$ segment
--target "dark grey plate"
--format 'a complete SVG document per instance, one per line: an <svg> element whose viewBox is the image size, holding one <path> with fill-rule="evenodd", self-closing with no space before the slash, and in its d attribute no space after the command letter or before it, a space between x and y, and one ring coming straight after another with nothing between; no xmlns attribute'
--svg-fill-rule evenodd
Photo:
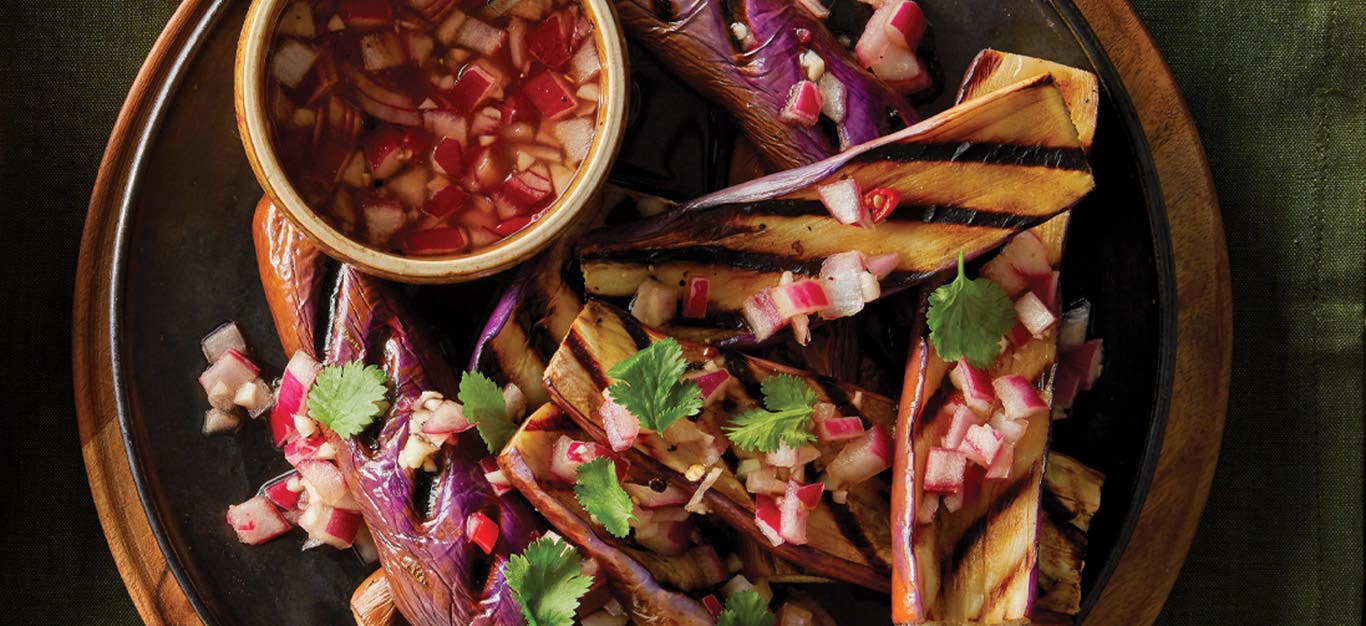
<svg viewBox="0 0 1366 626"><path fill-rule="evenodd" d="M257 278L249 222L260 191L242 153L232 110L232 58L246 2L216 2L171 79L133 169L122 210L112 279L114 367L119 416L133 470L146 511L171 568L201 617L209 624L339 624L351 621L345 604L356 584L371 570L350 553L323 549L299 553L300 536L257 547L240 546L222 519L226 506L250 495L264 481L286 469L259 422L234 436L204 437L198 432L205 400L195 380L203 365L197 343L204 333L226 319L238 321L269 372L284 365ZM936 70L951 87L922 107L929 112L944 107L973 54L987 46L1095 69L1103 79L1101 118L1092 159L1098 189L1076 209L1064 265L1064 298L1084 298L1095 304L1095 333L1107 342L1106 372L1097 388L1079 400L1073 419L1055 424L1054 446L1107 474L1102 507L1094 520L1083 592L1083 613L1095 602L1128 538L1146 492L1166 416L1175 336L1175 302L1165 219L1148 150L1132 107L1106 57L1068 0L920 0L933 25ZM723 115L659 72L645 55L634 55L640 116L651 127L631 129L616 176L642 188L678 198L715 188L724 177L731 130ZM462 363L497 285L494 279L470 285L423 289L413 293L418 310L446 330L445 346L453 363ZM662 136L670 138L670 150L658 150Z"/></svg>

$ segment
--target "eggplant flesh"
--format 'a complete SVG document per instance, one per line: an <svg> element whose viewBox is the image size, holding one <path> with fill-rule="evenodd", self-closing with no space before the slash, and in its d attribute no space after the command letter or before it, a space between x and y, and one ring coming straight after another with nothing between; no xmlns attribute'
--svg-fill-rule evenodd
<svg viewBox="0 0 1366 626"><path fill-rule="evenodd" d="M617 0L617 10L630 35L653 52L659 61L701 94L728 110L759 152L773 166L784 169L816 162L846 147L875 139L917 119L913 107L899 94L865 70L821 22L796 3L785 0ZM836 137L827 137L819 125L807 127L781 121L779 116L794 86L806 78L798 56L806 49L822 57L828 77L843 83L846 101L844 118L835 123ZM757 42L751 49L737 40L732 25L738 25Z"/></svg>
<svg viewBox="0 0 1366 626"><path fill-rule="evenodd" d="M1099 98L1099 81L1094 73L1054 62L1018 54L986 49L973 58L957 93L955 102L960 103L977 98L1023 79L1041 74L1050 74L1066 105L1083 149L1089 151L1093 142L1098 120Z"/></svg>
<svg viewBox="0 0 1366 626"><path fill-rule="evenodd" d="M710 278L709 306L715 321L734 319L747 297L766 287L777 285L784 270L807 276L817 275L824 260L833 254L858 250L866 256L895 255L895 268L881 281L883 295L916 284L953 265L960 251L970 259L999 246L1019 232L1038 225L1072 206L1095 185L1069 112L1050 75L1041 74L954 107L912 127L803 168L781 172L700 198L664 215L626 227L592 232L578 250L587 292L594 296L627 297L650 277L672 286L695 276ZM818 185L851 176L866 190L881 186L901 193L901 204L885 221L870 229L837 223L819 201Z"/></svg>
<svg viewBox="0 0 1366 626"><path fill-rule="evenodd" d="M330 306L331 323L322 360L330 365L359 360L382 367L390 388L390 407L378 422L358 437L343 440L330 436L338 451L337 462L375 540L394 604L408 621L419 624L520 624L522 615L503 578L502 567L508 556L523 549L531 537L543 528L541 521L518 496L497 497L477 461L485 455L479 438L467 435L438 452L430 496L419 495L415 473L398 468L397 457L406 440L410 405L423 390L436 390L452 398L457 390L453 371L437 354L430 340L414 325L402 302L384 285L349 266L341 266ZM268 226L275 236L258 237L258 260L272 313L284 344L317 355L308 316L295 303L309 301L302 294L321 291L322 262L308 243L288 233L292 227L265 201L258 207L257 228ZM499 522L500 536L495 552L487 557L465 539L464 526L467 516L478 511Z"/></svg>
<svg viewBox="0 0 1366 626"><path fill-rule="evenodd" d="M890 536L886 489L875 477L851 492L848 505L836 504L828 498L812 511L808 521L809 544L799 546L787 543L771 548L755 524L753 497L726 462L722 462L723 473L704 497L705 505L721 520L808 574L842 580L880 591L889 590ZM550 396L582 429L601 442L606 439L599 415L610 367L665 335L641 325L627 314L601 301L590 300L576 319L560 350L555 354L546 373L545 384ZM735 380L728 387L726 399L703 410L694 423L718 441L726 441L721 427L732 411L740 411L758 404L760 382L769 376L784 372L804 379L822 401L834 403L844 415L858 415L869 425L891 426L894 408L888 399L830 379L815 376L782 365L689 342L680 342L686 359L696 368L708 361L722 363ZM683 476L692 465L706 461L702 454L683 446L672 449L659 435L643 430L633 448L642 464L668 482L690 491L697 487ZM834 458L836 450L818 443L824 463Z"/></svg>
<svg viewBox="0 0 1366 626"><path fill-rule="evenodd" d="M1080 611L1081 581L1087 547L1087 534L1091 519L1099 507L1104 475L1055 450L1050 450L1047 456L1044 478L1042 516L1039 532L1039 587L1034 609L1071 617Z"/></svg>

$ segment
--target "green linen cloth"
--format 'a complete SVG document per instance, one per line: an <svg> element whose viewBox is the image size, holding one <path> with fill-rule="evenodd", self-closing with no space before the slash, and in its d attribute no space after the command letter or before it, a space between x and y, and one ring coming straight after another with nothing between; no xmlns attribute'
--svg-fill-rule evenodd
<svg viewBox="0 0 1366 626"><path fill-rule="evenodd" d="M1195 544L1159 624L1360 624L1362 612L1362 471L1363 303L1366 291L1366 4L1352 0L1263 3L1228 0L1136 0L1135 5L1167 57L1198 124L1221 197L1232 265L1235 301L1235 354L1230 409L1216 482ZM105 140L134 73L175 5L169 0L35 0L8 4L0 19L0 217L0 247L10 255L0 267L0 286L20 292L7 300L0 331L9 361L30 374L0 376L0 397L7 414L0 419L0 500L6 504L0 522L0 624L132 624L138 620L104 543L87 490L76 435L69 370L71 283L87 198Z"/></svg>

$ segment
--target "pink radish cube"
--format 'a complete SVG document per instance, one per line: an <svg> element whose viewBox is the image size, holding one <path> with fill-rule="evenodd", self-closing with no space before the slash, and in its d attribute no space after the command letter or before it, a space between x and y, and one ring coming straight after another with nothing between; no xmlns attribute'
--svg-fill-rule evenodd
<svg viewBox="0 0 1366 626"><path fill-rule="evenodd" d="M658 509L672 507L680 507L688 502L692 496L688 492L674 485L666 484L662 491L657 491L650 486L633 483L624 483L623 488L639 506L645 509Z"/></svg>
<svg viewBox="0 0 1366 626"><path fill-rule="evenodd" d="M687 282L682 315L689 318L700 319L706 316L707 310L710 280L704 277L690 277Z"/></svg>
<svg viewBox="0 0 1366 626"><path fill-rule="evenodd" d="M824 488L823 483L814 483L806 485L800 485L794 481L789 481L789 491L792 485L799 485L795 490L795 494L797 498L806 509L815 509L820 503Z"/></svg>
<svg viewBox="0 0 1366 626"><path fill-rule="evenodd" d="M552 71L547 71L527 79L523 87L523 92L546 119L556 119L566 116L577 107L578 101L571 89L558 74Z"/></svg>
<svg viewBox="0 0 1366 626"><path fill-rule="evenodd" d="M839 253L829 256L823 261L819 277L831 306L821 312L823 319L834 319L854 315L863 309L866 302L864 276L872 276L867 270L863 254L857 251Z"/></svg>
<svg viewBox="0 0 1366 626"><path fill-rule="evenodd" d="M1021 323L1018 320L1009 332L1008 337L1012 345L1017 346L1022 346L1028 343L1034 338L1028 329Z"/></svg>
<svg viewBox="0 0 1366 626"><path fill-rule="evenodd" d="M551 473L553 477L561 481L571 483L575 482L577 474L576 469L579 464L569 459L568 448L576 441L563 434L556 442L552 451L551 462Z"/></svg>
<svg viewBox="0 0 1366 626"><path fill-rule="evenodd" d="M821 94L816 84L808 80L800 80L790 88L788 99L784 107L779 114L779 118L786 123L807 127L813 126L818 120L822 107Z"/></svg>
<svg viewBox="0 0 1366 626"><path fill-rule="evenodd" d="M1002 445L1000 450L996 457L988 468L984 476L985 480L1006 480L1010 477L1013 464L1014 452L1014 448L1013 444L1007 442Z"/></svg>
<svg viewBox="0 0 1366 626"><path fill-rule="evenodd" d="M471 113L482 102L491 95L493 91L501 86L501 80L479 64L471 64L462 71L452 88L442 94L456 109L467 114Z"/></svg>
<svg viewBox="0 0 1366 626"><path fill-rule="evenodd" d="M422 425L421 430L424 434L435 435L448 435L466 431L474 427L463 414L463 409L459 404L452 402L442 402L432 414L430 418Z"/></svg>
<svg viewBox="0 0 1366 626"><path fill-rule="evenodd" d="M503 193L523 210L529 212L543 203L552 196L554 189L551 180L531 171L525 171L512 176L502 187Z"/></svg>
<svg viewBox="0 0 1366 626"><path fill-rule="evenodd" d="M480 465L486 479L493 488L496 495L501 496L513 489L512 485L497 463L494 457L486 457L480 460Z"/></svg>
<svg viewBox="0 0 1366 626"><path fill-rule="evenodd" d="M1008 418L1004 412L998 411L991 418L989 422L989 426L1000 434L1007 443L1014 443L1022 439L1028 427L1028 422L1024 420L1019 420Z"/></svg>
<svg viewBox="0 0 1366 626"><path fill-rule="evenodd" d="M431 159L437 172L449 177L457 177L463 172L462 147L460 140L450 137L444 137L437 142L432 154Z"/></svg>
<svg viewBox="0 0 1366 626"><path fill-rule="evenodd" d="M871 428L858 438L852 440L842 448L836 457L827 467L828 474L841 486L860 483L892 466L892 443L890 434L884 426L878 425Z"/></svg>
<svg viewBox="0 0 1366 626"><path fill-rule="evenodd" d="M605 400L599 411L599 415L610 446L613 451L620 452L631 448L640 432L640 421L624 407L611 398L609 394L604 390Z"/></svg>
<svg viewBox="0 0 1366 626"><path fill-rule="evenodd" d="M886 24L887 32L891 42L895 45L906 50L915 50L927 28L927 22L923 13L915 2L908 0L901 0L891 3Z"/></svg>
<svg viewBox="0 0 1366 626"><path fill-rule="evenodd" d="M704 371L687 375L684 378L698 384L705 405L709 405L723 398L732 376L725 370Z"/></svg>
<svg viewBox="0 0 1366 626"><path fill-rule="evenodd" d="M774 497L766 494L758 494L756 498L755 517L756 524L761 533L768 539L773 546L784 544L785 540L780 531L782 524L782 514Z"/></svg>
<svg viewBox="0 0 1366 626"><path fill-rule="evenodd" d="M791 283L772 288L771 295L778 313L781 317L789 319L800 315L804 315L821 311L829 306L829 301L822 286L818 280L802 279Z"/></svg>
<svg viewBox="0 0 1366 626"><path fill-rule="evenodd" d="M465 527L466 537L468 541L478 546L487 554L491 554L499 538L500 532L499 525L482 512L475 512L467 517Z"/></svg>
<svg viewBox="0 0 1366 626"><path fill-rule="evenodd" d="M966 476L967 458L963 452L939 447L932 447L926 456L925 477L923 483L923 491L942 494L951 494L958 493L963 488Z"/></svg>
<svg viewBox="0 0 1366 626"><path fill-rule="evenodd" d="M338 468L332 462L324 460L307 460L299 462L296 467L302 480L310 487L313 493L317 495L321 502L330 506L355 509L356 505L349 492L342 474Z"/></svg>
<svg viewBox="0 0 1366 626"><path fill-rule="evenodd" d="M320 436L305 439L295 436L287 441L284 447L284 455L287 462L297 468L301 463L315 459L319 446L326 441Z"/></svg>
<svg viewBox="0 0 1366 626"><path fill-rule="evenodd" d="M856 224L866 226L872 223L867 209L863 202L863 192L857 180L850 178L842 178L831 182L821 184L817 186L817 193L822 203L830 214L841 224L852 225Z"/></svg>
<svg viewBox="0 0 1366 626"><path fill-rule="evenodd" d="M818 483L812 485L804 486L790 479L787 484L784 498L780 506L780 522L779 531L781 536L786 542L796 545L803 545L807 543L807 524L810 511L818 504L823 485Z"/></svg>
<svg viewBox="0 0 1366 626"><path fill-rule="evenodd" d="M500 29L475 17L469 17L461 25L455 34L455 43L460 46L480 53L485 56L493 56L502 48L507 39L507 33Z"/></svg>
<svg viewBox="0 0 1366 626"><path fill-rule="evenodd" d="M290 525L271 502L262 496L256 496L240 504L229 507L226 514L226 521L233 529L242 543L250 545L258 545L280 536L289 531Z"/></svg>
<svg viewBox="0 0 1366 626"><path fill-rule="evenodd" d="M1041 275L1031 275L1026 277L1030 292L1037 296L1051 312L1055 313L1060 310L1060 272L1054 270Z"/></svg>
<svg viewBox="0 0 1366 626"><path fill-rule="evenodd" d="M599 76L601 72L601 62L594 42L590 39L584 42L570 60L569 76L577 83L582 84Z"/></svg>
<svg viewBox="0 0 1366 626"><path fill-rule="evenodd" d="M310 540L339 549L343 549L353 546L361 525L361 517L359 512L334 507L321 503L311 502L299 519L299 526L309 533Z"/></svg>
<svg viewBox="0 0 1366 626"><path fill-rule="evenodd" d="M230 394L245 384L255 380L259 375L259 368L241 352L235 349L228 349L200 375L199 380L201 385L208 394L212 394L219 383L223 384Z"/></svg>
<svg viewBox="0 0 1366 626"><path fill-rule="evenodd" d="M787 323L787 319L781 316L772 297L770 290L764 289L746 299L742 311L744 317L751 331L755 336L756 340L762 341L772 336Z"/></svg>
<svg viewBox="0 0 1366 626"><path fill-rule="evenodd" d="M1026 231L1019 234L1006 244L998 255L982 267L981 275L999 284L1012 298L1030 287L1030 277L1046 276L1054 270L1048 260L1048 254L1041 239L1031 231Z"/></svg>
<svg viewBox="0 0 1366 626"><path fill-rule="evenodd" d="M239 353L244 354L248 351L244 338L235 322L226 322L218 327L208 335L201 340L201 348L207 362L211 364L215 362L225 353L229 350L235 350Z"/></svg>
<svg viewBox="0 0 1366 626"><path fill-rule="evenodd" d="M453 254L462 251L468 247L469 241L464 229L453 227L441 227L424 230L416 231L408 235L405 250L409 253L415 255L434 255Z"/></svg>
<svg viewBox="0 0 1366 626"><path fill-rule="evenodd" d="M981 421L980 416L965 404L957 404L953 411L948 432L944 436L941 441L943 448L958 449L971 427L978 425Z"/></svg>
<svg viewBox="0 0 1366 626"><path fill-rule="evenodd" d="M291 510L297 508L302 490L291 489L291 480L297 486L297 472L290 472L273 480L262 487L260 495L264 496L282 510Z"/></svg>
<svg viewBox="0 0 1366 626"><path fill-rule="evenodd" d="M1027 292L1015 301L1014 308L1021 324L1035 337L1041 337L1057 323L1058 318L1040 298L1032 292Z"/></svg>
<svg viewBox="0 0 1366 626"><path fill-rule="evenodd" d="M463 208L468 197L465 191L456 185L447 185L434 192L423 204L421 208L422 212L434 218L441 219Z"/></svg>
<svg viewBox="0 0 1366 626"><path fill-rule="evenodd" d="M975 424L970 426L964 438L957 449L964 453L969 460L983 467L989 467L1001 449L1003 438L1001 434L990 427L985 425Z"/></svg>
<svg viewBox="0 0 1366 626"><path fill-rule="evenodd" d="M856 416L827 418L817 422L816 434L821 441L830 442L847 440L857 438L865 432L862 420Z"/></svg>
<svg viewBox="0 0 1366 626"><path fill-rule="evenodd" d="M992 382L987 372L972 365L965 359L960 359L950 374L950 379L954 386L963 392L964 400L968 407L983 416L988 415L996 400L996 396L993 392Z"/></svg>
<svg viewBox="0 0 1366 626"><path fill-rule="evenodd" d="M527 46L529 53L547 67L553 69L559 69L564 63L570 59L571 53L570 47L573 25L568 23L562 14L557 13L549 16L541 23L527 33Z"/></svg>
<svg viewBox="0 0 1366 626"><path fill-rule="evenodd" d="M1012 419L1028 419L1047 412L1049 408L1047 404L1043 402L1034 386L1021 375L1007 375L998 378L992 383L997 395L1000 399L1006 416Z"/></svg>
<svg viewBox="0 0 1366 626"><path fill-rule="evenodd" d="M572 463L576 465L586 463L601 457L606 457L610 456L610 451L605 447L595 442L575 441L571 441L566 450L566 458Z"/></svg>

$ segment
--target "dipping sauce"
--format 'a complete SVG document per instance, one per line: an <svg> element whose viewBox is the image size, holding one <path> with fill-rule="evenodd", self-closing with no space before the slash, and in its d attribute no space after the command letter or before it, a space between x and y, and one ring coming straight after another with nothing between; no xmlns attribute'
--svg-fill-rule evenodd
<svg viewBox="0 0 1366 626"><path fill-rule="evenodd" d="M592 36L593 25L574 0L298 0L282 12L268 62L273 145L290 180L308 204L340 230L372 247L414 256L453 255L488 246L528 226L566 189L592 143L600 95L600 59Z"/></svg>

